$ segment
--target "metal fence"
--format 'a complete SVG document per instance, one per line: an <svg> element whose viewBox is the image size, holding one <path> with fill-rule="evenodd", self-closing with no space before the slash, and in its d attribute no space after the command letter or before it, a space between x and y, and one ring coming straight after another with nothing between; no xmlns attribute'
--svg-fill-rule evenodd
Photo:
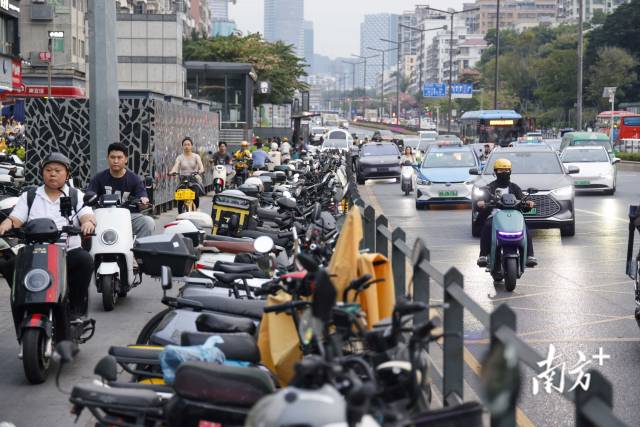
<svg viewBox="0 0 640 427"><path fill-rule="evenodd" d="M413 300L429 303L432 283L442 287L444 294L444 302L447 308L443 310L443 331L445 335L442 347L443 353L443 369L442 378L436 378L446 407L463 403L464 327L464 310L468 311L490 332L490 353L508 347L516 352L519 366L522 362L539 375L545 369L537 364L546 359L516 335L516 313L504 303L491 313L487 312L464 291L464 276L454 267L443 273L430 263L430 253L420 238L416 240L413 249L406 244L406 232L401 227L391 228L385 215L377 215L374 208L366 205L359 195L352 170L346 167L351 189L350 194L351 203L359 206L363 215L363 238L362 249L383 254L391 260L396 296L405 295L407 280L407 265L412 266ZM575 425L579 427L614 427L626 425L612 413L612 384L596 370L590 370L590 387L586 391L579 387L573 392L566 391L561 395L575 404ZM491 426L515 426L516 402L514 399L509 409L499 414L491 414ZM427 321L428 313L423 313L415 318L415 322ZM422 254L418 259L413 260L414 254ZM351 165L350 158L346 164Z"/></svg>
<svg viewBox="0 0 640 427"><path fill-rule="evenodd" d="M640 139L622 139L618 145L616 145L616 149L621 152L634 153L640 153Z"/></svg>

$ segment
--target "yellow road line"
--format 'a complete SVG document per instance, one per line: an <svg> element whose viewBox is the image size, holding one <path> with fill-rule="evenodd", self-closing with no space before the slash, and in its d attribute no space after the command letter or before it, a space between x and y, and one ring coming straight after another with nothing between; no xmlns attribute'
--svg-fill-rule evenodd
<svg viewBox="0 0 640 427"><path fill-rule="evenodd" d="M635 318L634 315L629 315L625 316L620 316L602 320L586 322L583 322L571 325L566 325L562 326L562 329L590 326L608 323L616 321L625 320L631 320ZM549 328L544 329L531 331L519 334L517 334L521 337L523 337L540 334L541 333L549 332Z"/></svg>
<svg viewBox="0 0 640 427"><path fill-rule="evenodd" d="M609 319L617 319L619 316L608 315L591 313L569 312L564 311L554 310L540 308L520 307L512 306L508 306L513 310L519 310L541 312L552 313L566 315L580 315L587 316L604 318Z"/></svg>
<svg viewBox="0 0 640 427"><path fill-rule="evenodd" d="M619 343L640 342L640 337L612 338L603 338L600 337L596 338L559 338L527 339L522 340L528 344L556 344L565 343L569 344L590 343ZM470 345L490 345L490 339L466 339L463 343Z"/></svg>

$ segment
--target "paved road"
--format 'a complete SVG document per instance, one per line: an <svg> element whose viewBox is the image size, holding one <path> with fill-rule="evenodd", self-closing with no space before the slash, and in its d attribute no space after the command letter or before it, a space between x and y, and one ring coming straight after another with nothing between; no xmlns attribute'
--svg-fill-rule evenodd
<svg viewBox="0 0 640 427"><path fill-rule="evenodd" d="M558 230L534 230L535 251L539 261L539 268L527 270L513 293L505 292L503 285L494 286L490 276L475 265L480 243L470 235L470 211L466 209L415 211L414 195L405 197L401 193L399 185L391 181L367 181L360 193L388 217L391 224L405 229L411 245L416 237L422 238L430 249L433 264L443 272L454 265L464 274L466 291L487 311L491 311L501 304L507 304L517 312L518 333L545 357L549 345L554 344L562 357L557 362L566 362L567 372L579 362L579 350L591 361L587 368L596 367L613 383L615 413L630 425L637 425L640 417L637 392L640 381L640 331L634 319L633 284L624 273L627 241L627 210L629 204L637 203L640 196L637 189L640 173L621 171L619 175L618 191L615 196L581 195L576 196L576 237L562 239ZM526 426L527 419L537 426L573 425L573 410L562 397L539 394L532 397L532 372L526 369L519 406L525 415L521 419ZM469 363L464 376L472 386L477 386L477 378L473 373L474 360L481 361L488 347L487 333L475 318L465 312L465 344L469 352L464 359ZM601 366L592 357L600 348L612 357ZM432 291L432 297L437 300L442 298L442 293ZM567 376L566 388L572 387L575 381Z"/></svg>

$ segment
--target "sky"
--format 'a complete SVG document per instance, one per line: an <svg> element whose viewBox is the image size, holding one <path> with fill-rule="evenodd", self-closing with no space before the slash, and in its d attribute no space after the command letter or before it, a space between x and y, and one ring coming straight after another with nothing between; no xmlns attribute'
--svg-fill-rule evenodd
<svg viewBox="0 0 640 427"><path fill-rule="evenodd" d="M364 19L364 14L389 13L401 14L404 10L413 10L416 4L427 4L435 8L444 9L450 8L461 9L463 0L434 0L430 1L402 0L305 0L305 19L314 21L315 41L315 53L333 57L346 57L359 52L360 26ZM237 27L245 33L250 32L258 32L263 33L264 7L264 0L238 0L236 5L230 4L230 18L235 20Z"/></svg>

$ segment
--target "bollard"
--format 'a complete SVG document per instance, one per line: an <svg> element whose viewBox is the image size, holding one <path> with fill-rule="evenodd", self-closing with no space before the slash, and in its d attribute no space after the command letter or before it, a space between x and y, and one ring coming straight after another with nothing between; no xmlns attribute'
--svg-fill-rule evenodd
<svg viewBox="0 0 640 427"><path fill-rule="evenodd" d="M423 261L430 261L430 254L421 238L417 238L414 244L413 254L414 256L412 261L413 265L413 300L423 302L429 305L430 295L430 276L418 265ZM414 324L425 323L429 318L429 312L419 312L414 315Z"/></svg>
<svg viewBox="0 0 640 427"><path fill-rule="evenodd" d="M455 284L463 288L463 276L456 268L450 268L444 276L444 303L450 305L444 310L443 329L445 336L443 348L443 395L446 407L462 402L463 396L463 349L464 323L463 319L464 309L462 305L448 293L447 288Z"/></svg>
<svg viewBox="0 0 640 427"><path fill-rule="evenodd" d="M490 314L490 352L499 348L505 349L506 345L495 336L495 332L503 326L510 328L515 332L516 330L516 313L505 304L502 304ZM516 425L516 400L515 398L509 402L508 408L499 414L491 413L491 427L507 427ZM512 392L517 394L520 390L512 390ZM507 375L503 373L502 376Z"/></svg>
<svg viewBox="0 0 640 427"><path fill-rule="evenodd" d="M388 219L383 215L381 215L376 218L375 225L375 242L376 252L381 254L388 258L388 253L389 251L388 246L389 242L386 236L377 229L381 226L385 226L388 230Z"/></svg>
<svg viewBox="0 0 640 427"><path fill-rule="evenodd" d="M376 217L375 209L371 206L367 206L364 210L363 220L364 248L368 249L369 253L375 253L376 251L375 237Z"/></svg>
<svg viewBox="0 0 640 427"><path fill-rule="evenodd" d="M406 239L406 235L403 229L397 227L392 233L392 265L394 281L395 294L397 299L405 295L406 290L405 259L404 253L397 248L395 244L396 240L400 240L404 242Z"/></svg>

